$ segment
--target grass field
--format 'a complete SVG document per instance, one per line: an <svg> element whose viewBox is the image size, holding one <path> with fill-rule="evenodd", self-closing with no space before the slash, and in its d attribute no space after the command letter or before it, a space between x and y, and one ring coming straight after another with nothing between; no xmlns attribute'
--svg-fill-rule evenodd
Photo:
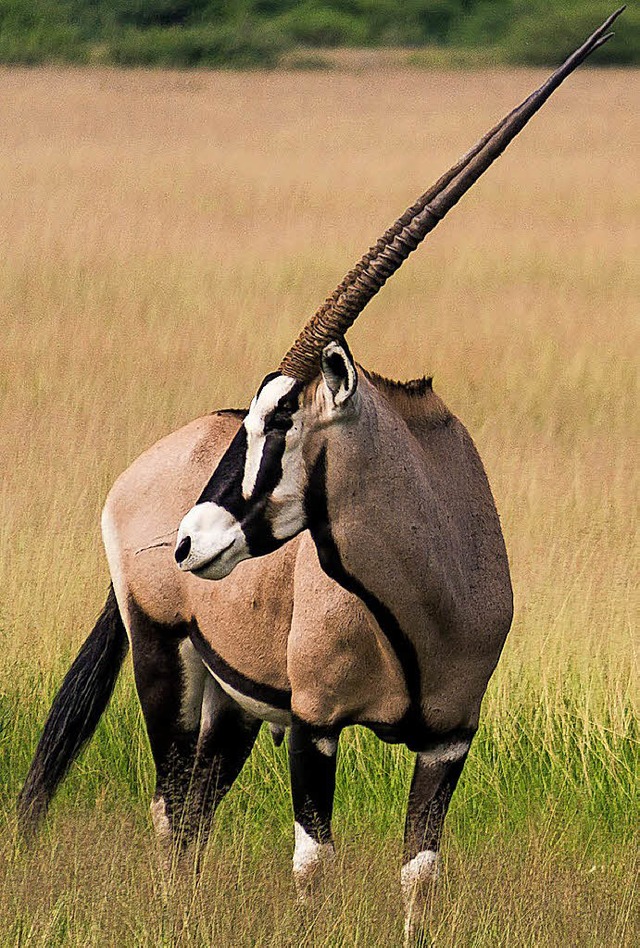
<svg viewBox="0 0 640 948"><path fill-rule="evenodd" d="M479 74L401 72L267 75L53 70L1 71L0 141L0 442L2 449L0 520L0 944L26 946L145 945L393 946L400 943L399 864L410 755L356 731L346 740L340 766L335 823L341 868L318 909L298 917L289 876L292 830L284 752L274 750L266 734L219 815L203 878L166 885L160 876L147 815L153 774L128 664L93 743L65 784L38 847L29 853L13 842L13 805L55 688L105 600L108 577L99 534L100 504L117 474L154 439L211 408L247 404L261 377L274 367L302 323L371 241L452 161L543 77L538 71L498 71ZM483 724L449 814L441 885L430 922L435 946L633 946L640 940L637 881L637 684L633 635L637 624L637 377L639 275L638 72L608 70L577 73L373 303L349 336L360 362L394 378L433 373L434 386L473 434L490 476L509 547L516 598L515 624L485 701Z"/></svg>

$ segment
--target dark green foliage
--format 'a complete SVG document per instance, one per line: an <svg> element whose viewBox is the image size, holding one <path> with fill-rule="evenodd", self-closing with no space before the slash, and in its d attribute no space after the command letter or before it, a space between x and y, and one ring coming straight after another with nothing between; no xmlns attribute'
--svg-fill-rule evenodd
<svg viewBox="0 0 640 948"><path fill-rule="evenodd" d="M277 18L276 25L290 44L317 47L358 46L365 45L369 39L365 21L338 10L309 1L291 9L289 13Z"/></svg>
<svg viewBox="0 0 640 948"><path fill-rule="evenodd" d="M547 65L559 62L564 53L584 38L611 12L616 4L602 0L435 0L287 0L57 0L0 0L0 62L32 63L44 61L101 62L130 65L264 67L277 65L283 53L301 47L377 46L436 47L451 51L451 65L465 58L464 51L488 50L490 54L482 61ZM636 5L628 9L617 25L617 38L596 55L599 63L634 64L640 60L640 11Z"/></svg>
<svg viewBox="0 0 640 948"><path fill-rule="evenodd" d="M137 65L187 67L200 66L238 68L271 67L277 65L280 49L277 39L251 28L245 31L235 30L227 26L215 27L206 25L199 28L193 27L180 28L176 27L163 28L155 27L144 30L125 30L110 42L110 61L119 65L132 66Z"/></svg>
<svg viewBox="0 0 640 948"><path fill-rule="evenodd" d="M588 34L600 17L602 5L596 2L585 2L578 6L567 7L559 5L550 9L544 17L536 16L530 13L519 17L509 34L507 57L510 62L537 65L544 65L557 62L578 42ZM599 64L636 65L640 60L640 7L636 4L629 6L615 27L616 37L607 43L597 54Z"/></svg>
<svg viewBox="0 0 640 948"><path fill-rule="evenodd" d="M131 25L142 28L182 25L188 21L190 17L207 5L203 0L110 0L115 24L127 26Z"/></svg>

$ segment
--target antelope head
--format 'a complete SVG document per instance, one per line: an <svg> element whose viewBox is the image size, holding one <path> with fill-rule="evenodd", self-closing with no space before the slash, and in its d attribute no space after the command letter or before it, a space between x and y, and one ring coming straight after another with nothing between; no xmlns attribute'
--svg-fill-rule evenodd
<svg viewBox="0 0 640 948"><path fill-rule="evenodd" d="M180 568L209 579L223 579L242 560L271 552L308 527L308 488L311 460L305 448L311 433L319 429L357 422L361 407L358 395L358 373L343 337L358 315L416 247L495 160L568 75L612 35L606 31L625 7L612 14L543 84L491 130L404 213L366 253L314 315L282 360L278 370L264 378L238 431L194 507L184 517L178 531L175 557Z"/></svg>

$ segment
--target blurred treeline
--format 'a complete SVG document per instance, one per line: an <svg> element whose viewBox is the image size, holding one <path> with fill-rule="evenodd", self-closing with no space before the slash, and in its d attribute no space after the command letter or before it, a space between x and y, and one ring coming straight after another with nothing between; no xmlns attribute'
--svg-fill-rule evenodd
<svg viewBox="0 0 640 948"><path fill-rule="evenodd" d="M171 66L273 67L279 64L308 67L327 65L321 50L336 47L405 47L416 51L409 60L415 63L471 66L492 63L553 64L596 27L615 8L615 0L383 0L0 0L0 62L32 64L49 61ZM596 55L599 63L631 64L640 62L640 4L634 3L617 25L617 37Z"/></svg>

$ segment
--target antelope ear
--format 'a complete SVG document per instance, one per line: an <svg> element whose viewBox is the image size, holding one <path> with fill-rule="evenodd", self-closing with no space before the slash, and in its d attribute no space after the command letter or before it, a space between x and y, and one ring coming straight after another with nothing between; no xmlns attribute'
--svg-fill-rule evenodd
<svg viewBox="0 0 640 948"><path fill-rule="evenodd" d="M340 408L352 397L357 387L357 375L356 368L346 343L340 343L332 340L323 350L321 364L323 379L335 407Z"/></svg>

